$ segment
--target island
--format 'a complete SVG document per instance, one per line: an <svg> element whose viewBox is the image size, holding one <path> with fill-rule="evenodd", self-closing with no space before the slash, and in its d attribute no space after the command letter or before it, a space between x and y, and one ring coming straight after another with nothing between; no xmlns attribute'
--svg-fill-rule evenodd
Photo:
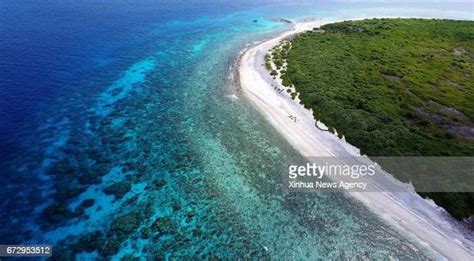
<svg viewBox="0 0 474 261"><path fill-rule="evenodd" d="M312 109L315 118L323 122L332 132L336 128L340 137L344 136L348 142L360 149L361 153L371 156L474 156L474 22L470 21L411 19L373 19L375 20L348 21L325 25L274 47L266 59L266 65L273 75L277 75L294 98L298 92L303 106ZM468 218L474 214L474 193L421 193L433 200L458 219Z"/></svg>
<svg viewBox="0 0 474 261"><path fill-rule="evenodd" d="M365 19L349 21L317 21L297 23L293 30L270 40L259 43L245 51L240 58L238 73L242 92L280 133L304 156L308 157L391 156L474 156L474 22L430 19ZM402 193L387 193L382 189L378 192L352 193L353 196L396 225L411 233L444 255L454 259L462 259L470 257L467 236L435 205L423 198L429 198L459 220L466 220L474 214L474 193L415 193L408 189ZM402 183L407 181L393 173ZM416 190L416 180L407 180L413 183ZM454 239L446 242L446 238Z"/></svg>

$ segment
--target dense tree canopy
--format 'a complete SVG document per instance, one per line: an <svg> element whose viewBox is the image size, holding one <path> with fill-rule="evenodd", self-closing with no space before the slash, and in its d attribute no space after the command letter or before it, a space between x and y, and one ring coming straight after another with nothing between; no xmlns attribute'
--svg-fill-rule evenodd
<svg viewBox="0 0 474 261"><path fill-rule="evenodd" d="M291 47L283 56L288 65L281 77L287 85L294 84L301 100L305 107L312 108L316 118L346 137L349 142L361 149L362 153L371 156L474 156L474 22L468 21L405 19L374 19L359 21L349 21L325 25L318 29L304 33L291 40ZM474 214L474 198L472 194L425 193L455 216L461 218ZM282 55L273 54L278 60L282 59Z"/></svg>

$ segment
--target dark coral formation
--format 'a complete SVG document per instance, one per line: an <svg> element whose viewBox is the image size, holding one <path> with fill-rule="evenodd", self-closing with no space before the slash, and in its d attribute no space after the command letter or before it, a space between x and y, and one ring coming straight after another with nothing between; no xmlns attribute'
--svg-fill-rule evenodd
<svg viewBox="0 0 474 261"><path fill-rule="evenodd" d="M113 195L118 199L122 198L126 193L130 191L131 187L131 183L129 182L119 182L121 183L116 183L104 189L104 193L108 195Z"/></svg>
<svg viewBox="0 0 474 261"><path fill-rule="evenodd" d="M67 206L58 204L54 204L45 208L43 212L43 216L44 216L46 220L52 224L56 224L67 220L78 216L78 213L69 210Z"/></svg>
<svg viewBox="0 0 474 261"><path fill-rule="evenodd" d="M170 218L166 217L159 217L161 218L157 218L151 227L152 230L157 232L160 234L172 234L176 232L176 228Z"/></svg>

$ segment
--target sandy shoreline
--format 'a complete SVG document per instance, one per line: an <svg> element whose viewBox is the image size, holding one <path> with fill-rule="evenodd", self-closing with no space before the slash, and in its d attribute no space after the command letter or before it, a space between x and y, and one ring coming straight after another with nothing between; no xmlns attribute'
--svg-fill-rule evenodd
<svg viewBox="0 0 474 261"><path fill-rule="evenodd" d="M337 157L359 156L359 150L330 133L316 128L312 113L284 92L280 93L274 90L274 86L278 87L280 83L272 79L264 65L264 56L269 50L283 39L288 38L294 35L334 21L317 21L297 23L293 30L285 32L276 37L257 44L246 50L239 58L237 80L245 97L262 112L269 122L305 157L324 156ZM474 243L458 223L430 201L425 200L404 185L402 192L391 193L385 188L381 187L379 192L352 192L351 195L363 203L391 224L397 227L444 257L454 260L474 260ZM391 180L387 182L392 186L403 186L398 181Z"/></svg>

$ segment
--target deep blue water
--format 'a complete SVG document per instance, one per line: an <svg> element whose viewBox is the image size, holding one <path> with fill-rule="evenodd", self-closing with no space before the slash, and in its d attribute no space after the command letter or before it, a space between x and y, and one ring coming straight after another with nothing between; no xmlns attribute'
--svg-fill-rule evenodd
<svg viewBox="0 0 474 261"><path fill-rule="evenodd" d="M472 19L472 4L435 4L405 5L331 3L289 4L249 1L224 2L182 1L17 1L1 0L0 6L0 244L27 243L53 244L58 259L119 258L126 256L157 257L279 257L312 258L387 257L428 259L434 255L407 236L386 224L359 203L342 194L288 194L281 190L280 174L287 166L303 160L240 95L232 80L232 67L239 52L249 43L265 38L287 28L276 18L333 17L353 17L369 15L426 15Z"/></svg>

